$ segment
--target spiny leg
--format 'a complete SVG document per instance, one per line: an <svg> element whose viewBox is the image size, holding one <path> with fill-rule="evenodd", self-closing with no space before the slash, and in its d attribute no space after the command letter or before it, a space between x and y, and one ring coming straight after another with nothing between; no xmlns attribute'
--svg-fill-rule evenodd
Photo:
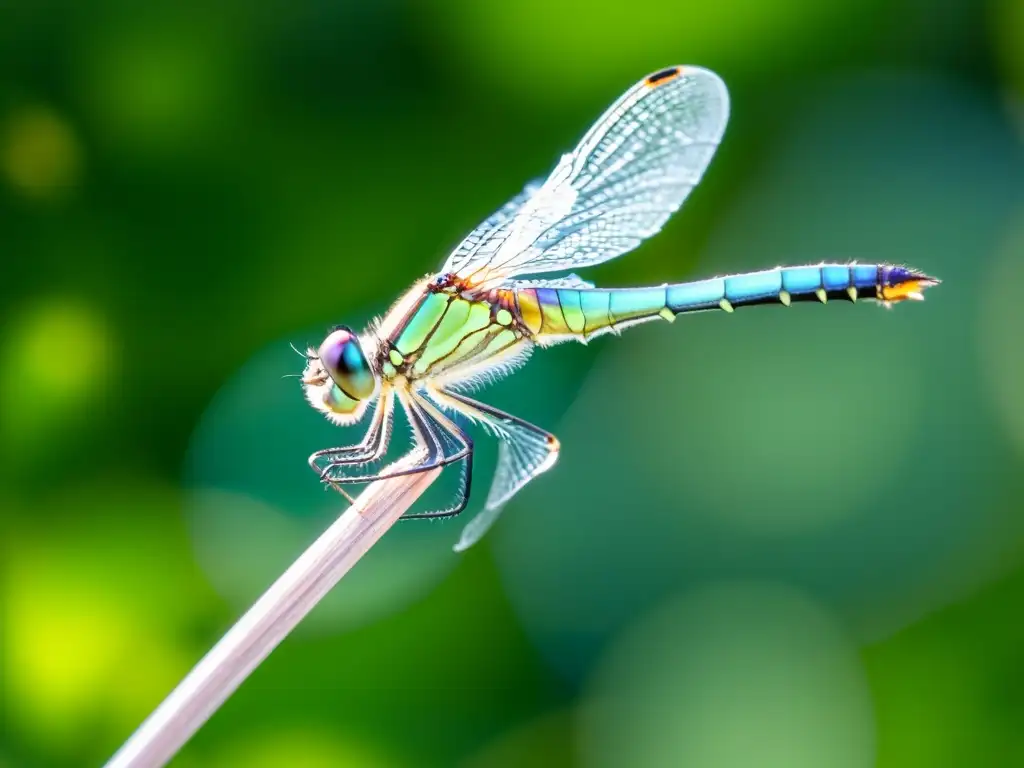
<svg viewBox="0 0 1024 768"><path fill-rule="evenodd" d="M560 450L560 443L553 434L523 419L454 391L444 390L435 390L430 393L437 402L462 412L471 418L475 418L491 429L500 440L499 459L494 480L485 505L485 511L500 507L532 479L554 465Z"/></svg>
<svg viewBox="0 0 1024 768"><path fill-rule="evenodd" d="M420 452L424 453L424 458L411 466L407 466L400 469L387 469L381 472L363 475L350 476L326 473L322 481L335 486L353 484L362 484L420 473L449 465L468 458L472 453L472 444L468 437L463 441L464 433L452 424L457 433L448 428L427 412L427 408L436 413L434 408L410 391L399 392L399 399L409 416L416 444L412 452L392 466L400 465L408 458ZM451 456L446 455L441 440L439 429L457 442L461 447ZM442 419L450 424L449 420L439 414Z"/></svg>
<svg viewBox="0 0 1024 768"><path fill-rule="evenodd" d="M320 450L312 454L307 461L323 482L332 469L351 464L364 464L378 459L384 452L388 443L393 411L393 393L389 390L381 393L369 428L361 441L356 444ZM323 458L329 458L325 466L320 468L318 461Z"/></svg>
<svg viewBox="0 0 1024 768"><path fill-rule="evenodd" d="M468 434L429 402L414 393L412 397L416 407L422 409L425 419L434 426L432 434L436 439L441 431L467 451L463 461L462 475L456 504L446 509L432 512L408 514L402 516L402 520L417 519L437 519L454 517L460 514L468 504L471 491L474 448L472 440Z"/></svg>

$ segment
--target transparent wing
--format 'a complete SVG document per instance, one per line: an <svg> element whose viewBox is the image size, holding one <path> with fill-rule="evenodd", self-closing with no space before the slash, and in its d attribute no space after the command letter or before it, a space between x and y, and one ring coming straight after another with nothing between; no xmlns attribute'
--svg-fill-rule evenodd
<svg viewBox="0 0 1024 768"><path fill-rule="evenodd" d="M592 289L596 286L590 282L585 280L574 274L570 274L563 277L551 279L533 279L521 281L512 280L504 283L504 287L513 289L524 288L551 288L574 289Z"/></svg>
<svg viewBox="0 0 1024 768"><path fill-rule="evenodd" d="M499 440L498 463L490 491L483 510L466 525L455 547L455 551L463 551L478 541L496 521L507 502L531 480L551 467L557 458L558 452L549 442L550 435L531 425L526 428L512 422L499 425L491 424Z"/></svg>
<svg viewBox="0 0 1024 768"><path fill-rule="evenodd" d="M469 233L450 255L441 271L442 273L457 272L461 265L489 259L500 245L522 207L542 185L543 179L537 179L525 186L523 190Z"/></svg>
<svg viewBox="0 0 1024 768"><path fill-rule="evenodd" d="M432 397L442 406L459 412L482 424L499 439L498 463L492 485L483 509L464 528L454 550L462 551L476 543L497 520L506 502L510 499L531 480L553 466L558 457L559 445L557 439L546 431L519 418L456 392L447 391L432 393Z"/></svg>
<svg viewBox="0 0 1024 768"><path fill-rule="evenodd" d="M442 271L453 272L476 285L495 285L513 276L579 268L606 261L635 248L640 242L658 232L702 177L724 133L730 111L727 88L717 75L699 67L675 67L650 75L631 88L597 121L572 153L563 156L547 180L523 202L511 220L485 236L486 246L477 247L472 254L452 255Z"/></svg>

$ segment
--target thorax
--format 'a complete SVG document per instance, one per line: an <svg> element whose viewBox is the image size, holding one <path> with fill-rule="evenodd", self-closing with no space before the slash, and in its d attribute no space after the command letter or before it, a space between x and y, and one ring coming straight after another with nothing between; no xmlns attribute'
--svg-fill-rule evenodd
<svg viewBox="0 0 1024 768"><path fill-rule="evenodd" d="M378 343L378 364L383 379L391 381L403 377L411 382L462 367L481 364L492 358L507 357L509 352L529 342L529 333L518 317L513 291L505 289L495 289L483 292L467 289L455 279L438 276L419 281L399 300L382 320L375 333Z"/></svg>

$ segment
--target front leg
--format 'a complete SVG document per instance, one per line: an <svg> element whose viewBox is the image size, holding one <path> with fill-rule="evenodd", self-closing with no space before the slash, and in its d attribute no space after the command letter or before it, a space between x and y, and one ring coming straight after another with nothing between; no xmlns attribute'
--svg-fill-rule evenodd
<svg viewBox="0 0 1024 768"><path fill-rule="evenodd" d="M401 519L440 519L458 516L467 506L471 494L474 447L473 442L468 434L429 401L414 395L417 404L441 431L465 451L464 464L456 504L441 510L403 515Z"/></svg>
<svg viewBox="0 0 1024 768"><path fill-rule="evenodd" d="M309 465L320 477L324 482L332 470L342 466L355 464L362 465L378 459L386 450L389 441L393 412L393 392L389 389L381 393L369 428L361 441L352 445L319 450L310 455L308 461ZM320 459L326 459L325 465L320 465Z"/></svg>
<svg viewBox="0 0 1024 768"><path fill-rule="evenodd" d="M322 478L323 482L331 485L344 494L342 485L363 484L423 472L461 462L466 464L456 504L444 510L403 516L403 519L449 517L459 514L467 504L471 487L473 444L469 436L431 403L413 392L398 393L399 399L407 413L412 427L415 445L411 451L394 464L378 473L359 475L345 475L340 473L337 466L328 466Z"/></svg>

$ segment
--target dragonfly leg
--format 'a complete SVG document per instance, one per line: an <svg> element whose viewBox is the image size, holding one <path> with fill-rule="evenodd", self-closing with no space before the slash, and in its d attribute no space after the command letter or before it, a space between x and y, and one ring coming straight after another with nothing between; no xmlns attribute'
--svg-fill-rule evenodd
<svg viewBox="0 0 1024 768"><path fill-rule="evenodd" d="M320 477L324 482L331 471L338 467L355 464L364 464L378 459L384 452L388 443L393 410L393 397L391 391L381 394L370 427L360 442L352 445L330 448L317 451L310 455L308 461L309 465ZM325 460L324 465L320 464L321 460Z"/></svg>
<svg viewBox="0 0 1024 768"><path fill-rule="evenodd" d="M448 409L462 413L489 428L499 439L499 455L494 480L483 510L467 524L455 549L460 552L478 541L497 519L505 503L531 480L551 467L558 458L559 442L552 434L515 416L451 390L435 389L430 391L431 400Z"/></svg>
<svg viewBox="0 0 1024 768"><path fill-rule="evenodd" d="M333 472L338 466L329 466L321 480L342 492L341 485L362 484L419 473L461 462L466 464L456 504L450 508L436 512L405 515L402 519L448 517L456 515L464 509L468 501L471 484L473 445L471 440L465 432L433 406L414 393L408 393L407 397L399 398L408 413L416 444L413 450L393 466L378 473L348 476ZM446 446L455 447L454 453L447 451ZM405 465L413 457L417 458L409 465Z"/></svg>
<svg viewBox="0 0 1024 768"><path fill-rule="evenodd" d="M553 434L523 419L450 389L435 390L431 393L437 401L449 407L461 410L465 413L490 425L509 438L520 432L530 434L535 441L543 445L545 452L558 454L560 447L559 441Z"/></svg>
<svg viewBox="0 0 1024 768"><path fill-rule="evenodd" d="M414 395L418 407L424 410L434 429L441 431L467 452L461 463L463 463L462 474L456 503L448 508L429 512L402 515L402 520L417 519L440 519L458 516L467 506L471 491L474 448L472 440L465 431L430 403Z"/></svg>

